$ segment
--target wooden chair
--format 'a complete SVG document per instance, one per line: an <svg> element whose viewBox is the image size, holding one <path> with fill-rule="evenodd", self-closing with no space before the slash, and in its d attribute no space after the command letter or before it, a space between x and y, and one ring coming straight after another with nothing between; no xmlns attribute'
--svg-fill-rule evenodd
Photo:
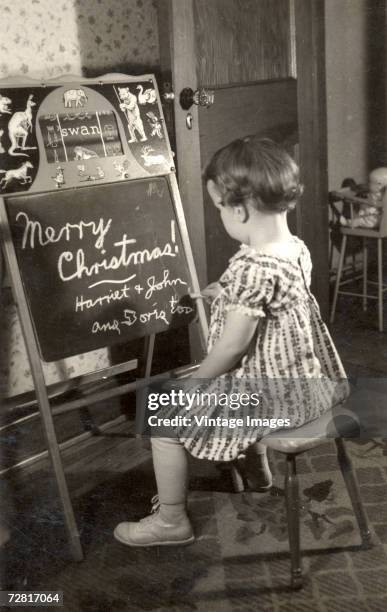
<svg viewBox="0 0 387 612"><path fill-rule="evenodd" d="M383 294L387 290L387 286L383 282L383 256L382 241L387 235L387 193L384 197L379 228L353 227L353 223L355 216L354 209L355 205L361 207L370 206L364 198L356 197L350 189L346 188L335 192L331 192L330 197L342 201L350 206L350 217L348 226L341 226L340 230L342 237L339 261L330 318L331 323L334 322L338 296L340 294L361 297L363 301L363 310L367 311L367 299L376 299L378 303L378 325L379 331L383 332ZM347 242L347 237L353 237L362 238L363 242L363 271L362 273L363 289L362 293L346 291L339 289L352 280L342 280L342 276L345 258ZM377 282L368 280L368 249L367 240L372 239L377 241L377 258L378 278ZM377 295L367 293L368 284L377 284Z"/></svg>
<svg viewBox="0 0 387 612"><path fill-rule="evenodd" d="M357 423L350 412L343 409L336 413L330 411L318 419L297 429L297 439L294 431L282 432L268 436L261 441L268 447L282 454L286 457L286 471L284 485L287 516L288 534L291 564L291 589L300 589L303 585L300 542L300 508L299 485L296 461L298 456L321 444L326 443L328 439L334 439L336 446L339 465L360 531L363 548L369 548L371 544L371 537L351 462L346 451L343 437L349 437L357 432ZM236 490L240 492L244 490L244 482L238 473L233 473L234 486Z"/></svg>

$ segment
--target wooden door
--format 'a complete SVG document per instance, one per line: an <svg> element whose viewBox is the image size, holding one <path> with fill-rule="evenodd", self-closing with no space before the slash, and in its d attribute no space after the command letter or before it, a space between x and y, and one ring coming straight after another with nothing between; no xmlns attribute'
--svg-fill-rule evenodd
<svg viewBox="0 0 387 612"><path fill-rule="evenodd" d="M179 184L185 209L200 280L203 286L208 281L216 280L227 265L228 258L239 248L226 234L215 210L209 203L201 179L201 172L215 151L233 139L255 133L269 136L291 147L299 159L305 192L297 211L290 219L291 230L305 240L311 250L314 264L314 291L325 315L328 310L328 238L325 111L323 2L319 0L159 0L159 32L162 78L165 83L171 83L174 96L175 142ZM200 86L214 91L214 102L209 108L193 105L187 112L180 104L180 92L187 87L197 90Z"/></svg>

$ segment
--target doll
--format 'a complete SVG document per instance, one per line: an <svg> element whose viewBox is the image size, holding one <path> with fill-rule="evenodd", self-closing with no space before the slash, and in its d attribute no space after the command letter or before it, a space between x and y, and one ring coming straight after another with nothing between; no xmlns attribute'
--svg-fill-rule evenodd
<svg viewBox="0 0 387 612"><path fill-rule="evenodd" d="M364 203L359 206L352 218L348 219L341 214L340 221L341 225L356 228L360 227L371 228L377 228L379 224L382 210L382 201L387 185L387 167L380 167L373 170L369 176L368 193L364 199ZM360 197L355 191L354 195L357 195L356 203L359 203Z"/></svg>

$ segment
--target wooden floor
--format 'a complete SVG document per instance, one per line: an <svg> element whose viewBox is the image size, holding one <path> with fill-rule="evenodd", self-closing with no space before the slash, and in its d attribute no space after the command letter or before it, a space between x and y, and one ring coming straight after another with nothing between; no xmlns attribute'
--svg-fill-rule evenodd
<svg viewBox="0 0 387 612"><path fill-rule="evenodd" d="M118 545L112 538L112 530L117 522L126 518L129 511L138 519L149 509L149 499L155 491L150 452L135 436L133 420L123 417L119 401L106 412L119 420L101 433L63 451L62 458L85 553L85 561L76 564L70 557L64 528L62 511L49 462L45 459L3 478L0 491L3 522L10 527L11 540L0 549L4 588L27 589L63 588L67 603L63 609L69 612L101 612L128 610L222 611L259 609L268 612L285 612L289 610L346 611L356 609L378 612L387 609L387 588L385 578L387 571L387 448L382 440L370 448L371 458L360 459L357 472L365 505L377 537L376 547L370 552L340 551L319 557L319 562L307 558L308 579L305 591L292 595L287 589L289 561L286 555L275 559L241 558L230 575L230 563L222 557L222 546L216 522L216 509L208 491L232 491L229 475L217 467L205 468L202 462L195 462L192 489L204 491L195 511L204 530L201 541L186 549L132 551ZM372 311L363 315L350 303L347 310L342 309L332 331L350 376L387 377L386 336L375 329ZM313 465L325 467L332 459L329 449L314 460ZM75 431L81 431L79 416ZM109 596L109 584L115 587ZM20 437L13 444L20 444Z"/></svg>
<svg viewBox="0 0 387 612"><path fill-rule="evenodd" d="M146 440L143 441L135 438L133 421L120 420L120 422L103 430L100 435L93 436L79 444L62 451L61 455L71 494L75 498L79 497L94 489L106 480L107 473L119 475L137 467L150 457L149 445ZM45 477L51 468L47 460L42 460L21 471L17 478L13 477L12 481L17 480L21 489L33 487L37 478Z"/></svg>

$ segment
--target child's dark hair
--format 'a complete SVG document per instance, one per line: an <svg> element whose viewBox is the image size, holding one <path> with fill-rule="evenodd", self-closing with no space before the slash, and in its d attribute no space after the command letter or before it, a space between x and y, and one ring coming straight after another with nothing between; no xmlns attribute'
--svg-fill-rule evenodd
<svg viewBox="0 0 387 612"><path fill-rule="evenodd" d="M216 152L204 172L204 181L214 180L221 193L223 204L234 206L246 203L250 200L260 210L275 212L281 212L291 210L295 206L297 198L302 194L303 188L299 181L299 170L297 164L285 150L269 139L264 139L254 136L234 141Z"/></svg>

